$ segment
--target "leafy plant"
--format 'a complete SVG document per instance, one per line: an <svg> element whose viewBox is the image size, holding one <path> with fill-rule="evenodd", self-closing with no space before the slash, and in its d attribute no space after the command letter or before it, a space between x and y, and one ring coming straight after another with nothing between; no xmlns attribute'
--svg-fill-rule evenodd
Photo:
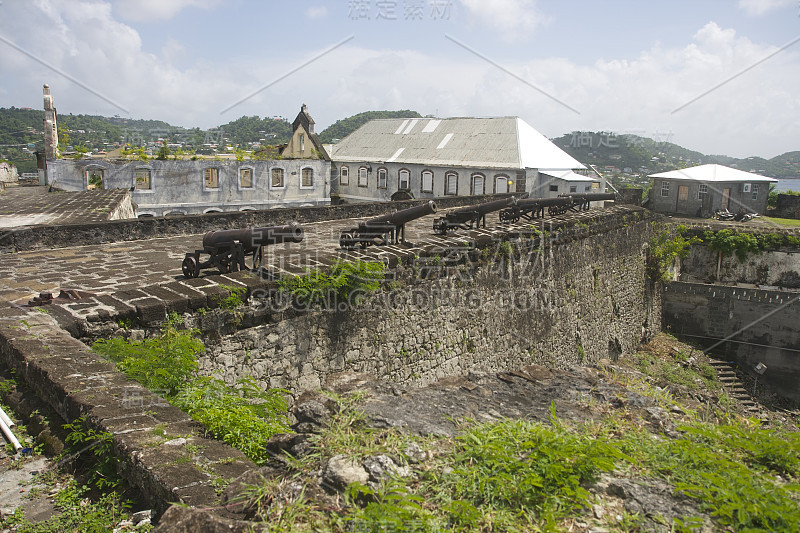
<svg viewBox="0 0 800 533"><path fill-rule="evenodd" d="M261 390L252 378L246 378L239 381L236 388L231 388L223 380L205 376L194 378L172 399L172 403L204 425L206 434L222 440L240 450L257 463L263 464L270 458L266 448L267 441L274 434L292 432L286 414L288 403L285 396L289 392L279 389Z"/></svg>
<svg viewBox="0 0 800 533"><path fill-rule="evenodd" d="M368 295L377 291L384 278L385 264L378 262L352 261L339 261L330 267L329 273L322 270L309 270L305 276L285 277L278 282L281 291L291 294L300 305L307 307L314 307L333 308L340 305L346 305L352 307L358 306Z"/></svg>
<svg viewBox="0 0 800 533"><path fill-rule="evenodd" d="M679 228L676 235L671 235L669 231L663 230L651 239L650 238L646 265L646 269L649 277L655 281L667 281L668 277L667 273L668 269L673 263L676 258L686 258L690 252L691 245L701 242L698 238L694 237L687 239L683 236L682 228Z"/></svg>
<svg viewBox="0 0 800 533"><path fill-rule="evenodd" d="M226 310L232 310L242 306L244 302L243 298L248 288L241 286L221 285L221 287L229 292L228 296L223 298L219 296L219 307Z"/></svg>
<svg viewBox="0 0 800 533"><path fill-rule="evenodd" d="M62 426L69 432L64 441L67 446L66 454L85 466L88 472L88 480L90 484L102 490L108 488L115 489L121 482L116 470L117 461L113 453L113 434L106 432L99 432L89 426L83 416L71 422Z"/></svg>

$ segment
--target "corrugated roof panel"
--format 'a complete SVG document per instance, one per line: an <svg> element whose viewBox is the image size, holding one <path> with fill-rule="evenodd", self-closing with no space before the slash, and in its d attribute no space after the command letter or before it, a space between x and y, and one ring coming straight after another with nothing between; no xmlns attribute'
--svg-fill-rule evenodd
<svg viewBox="0 0 800 533"><path fill-rule="evenodd" d="M410 122L407 127L403 132L403 135L406 135L410 133L419 120L420 119L411 119Z"/></svg>
<svg viewBox="0 0 800 533"><path fill-rule="evenodd" d="M399 148L390 158L385 161L388 162L393 162L401 155L404 150L404 148Z"/></svg>
<svg viewBox="0 0 800 533"><path fill-rule="evenodd" d="M407 118L406 120L404 120L395 132L395 134L400 134L402 131L407 125L409 121Z"/></svg>
<svg viewBox="0 0 800 533"><path fill-rule="evenodd" d="M422 133L431 133L435 131L435 130L441 122L441 120L439 119L431 119L425 126L422 131Z"/></svg>

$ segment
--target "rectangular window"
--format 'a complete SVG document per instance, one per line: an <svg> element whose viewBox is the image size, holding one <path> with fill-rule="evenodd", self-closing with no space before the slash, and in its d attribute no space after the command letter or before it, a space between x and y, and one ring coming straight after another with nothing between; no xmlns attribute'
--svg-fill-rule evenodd
<svg viewBox="0 0 800 533"><path fill-rule="evenodd" d="M661 185L661 196L664 197L668 197L670 194L670 182L668 181L663 181Z"/></svg>
<svg viewBox="0 0 800 533"><path fill-rule="evenodd" d="M698 187L697 200L702 200L707 193L708 192L708 188L707 184L699 184Z"/></svg>
<svg viewBox="0 0 800 533"><path fill-rule="evenodd" d="M485 194L485 177L481 175L474 175L472 178L472 191L473 195L481 195Z"/></svg>
<svg viewBox="0 0 800 533"><path fill-rule="evenodd" d="M584 192L590 192L592 188L592 186L590 185L586 185L584 189Z"/></svg>
<svg viewBox="0 0 800 533"><path fill-rule="evenodd" d="M433 172L427 170L422 172L421 177L421 191L426 192L433 193Z"/></svg>
<svg viewBox="0 0 800 533"><path fill-rule="evenodd" d="M410 171L403 169L399 171L399 178L398 189L409 189L410 175Z"/></svg>
<svg viewBox="0 0 800 533"><path fill-rule="evenodd" d="M349 168L346 166L342 166L340 172L340 184L343 185L349 185Z"/></svg>
<svg viewBox="0 0 800 533"><path fill-rule="evenodd" d="M219 169L215 168L208 168L204 170L205 178L204 183L206 189L214 189L219 188Z"/></svg>
<svg viewBox="0 0 800 533"><path fill-rule="evenodd" d="M368 187L368 173L366 167L360 167L358 173L358 187Z"/></svg>
<svg viewBox="0 0 800 533"><path fill-rule="evenodd" d="M305 150L305 138L304 134L300 134L299 136L300 152L304 152Z"/></svg>
<svg viewBox="0 0 800 533"><path fill-rule="evenodd" d="M549 187L549 191L552 192L558 192L558 185L550 185Z"/></svg>
<svg viewBox="0 0 800 533"><path fill-rule="evenodd" d="M309 168L302 169L301 183L301 187L305 188L309 188L313 187L313 169Z"/></svg>
<svg viewBox="0 0 800 533"><path fill-rule="evenodd" d="M454 173L449 173L445 175L445 195L457 195L457 182L458 176Z"/></svg>
<svg viewBox="0 0 800 533"><path fill-rule="evenodd" d="M240 180L239 184L240 188L253 188L253 180L252 169L248 168L243 168L239 170L239 176Z"/></svg>
<svg viewBox="0 0 800 533"><path fill-rule="evenodd" d="M572 193L576 193L577 191L577 186L575 185L571 185L569 188L569 192Z"/></svg>
<svg viewBox="0 0 800 533"><path fill-rule="evenodd" d="M136 190L152 190L151 175L151 171L148 169L137 169L135 172Z"/></svg>
<svg viewBox="0 0 800 533"><path fill-rule="evenodd" d="M752 189L751 187L752 193L752 200L757 200L758 198L758 191L759 187L758 184L752 184Z"/></svg>
<svg viewBox="0 0 800 533"><path fill-rule="evenodd" d="M378 170L378 188L385 189L387 188L387 171L385 168L381 168L379 169Z"/></svg>
<svg viewBox="0 0 800 533"><path fill-rule="evenodd" d="M284 170L281 168L273 168L271 172L271 188L284 188Z"/></svg>

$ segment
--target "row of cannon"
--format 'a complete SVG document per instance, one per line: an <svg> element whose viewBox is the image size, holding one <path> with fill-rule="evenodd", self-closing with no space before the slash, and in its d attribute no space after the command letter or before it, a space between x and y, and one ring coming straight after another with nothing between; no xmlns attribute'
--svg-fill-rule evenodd
<svg viewBox="0 0 800 533"><path fill-rule="evenodd" d="M198 277L202 269L216 268L222 273L247 269L246 256L251 254L253 270L263 263L263 247L283 243L300 243L304 237L304 231L298 223L288 225L254 228L211 231L203 236L203 249L187 253L182 264L182 272L187 277ZM469 230L486 226L486 215L499 211L500 223L513 223L523 220L533 221L544 216L545 211L551 215L563 214L570 210L577 211L589 209L590 203L594 201L614 200L616 195L609 193L567 194L551 198L522 198L510 197L454 210L434 220L432 229L436 234L445 235L458 229ZM341 248L350 249L361 246L396 244L405 241L405 223L436 213L437 207L433 200L424 204L370 219L340 233L339 243Z"/></svg>

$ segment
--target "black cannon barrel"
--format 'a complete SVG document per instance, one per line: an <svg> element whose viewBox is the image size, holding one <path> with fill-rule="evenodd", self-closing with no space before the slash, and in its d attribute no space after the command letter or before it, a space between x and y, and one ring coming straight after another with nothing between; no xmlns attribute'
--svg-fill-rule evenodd
<svg viewBox="0 0 800 533"><path fill-rule="evenodd" d="M203 247L206 249L223 245L230 245L236 243L241 243L245 252L254 251L259 245L272 245L287 242L300 243L304 237L304 230L299 224L293 223L289 225L265 227L258 227L242 229L209 231L203 236Z"/></svg>
<svg viewBox="0 0 800 533"><path fill-rule="evenodd" d="M402 210L396 212L371 219L365 222L364 225L369 226L391 225L398 226L426 215L434 214L437 209L435 202L432 200L424 204Z"/></svg>
<svg viewBox="0 0 800 533"><path fill-rule="evenodd" d="M591 202L596 201L615 200L616 196L614 193L575 193L570 194L575 200L580 201L587 201Z"/></svg>
<svg viewBox="0 0 800 533"><path fill-rule="evenodd" d="M453 215L454 217L476 215L484 215L511 206L516 205L517 199L513 197L510 197L488 202L464 207L447 213L448 216Z"/></svg>
<svg viewBox="0 0 800 533"><path fill-rule="evenodd" d="M517 200L516 206L519 208L524 209L537 206L547 207L552 206L556 206L571 205L573 202L573 196L559 196L561 197L543 198L530 198Z"/></svg>

